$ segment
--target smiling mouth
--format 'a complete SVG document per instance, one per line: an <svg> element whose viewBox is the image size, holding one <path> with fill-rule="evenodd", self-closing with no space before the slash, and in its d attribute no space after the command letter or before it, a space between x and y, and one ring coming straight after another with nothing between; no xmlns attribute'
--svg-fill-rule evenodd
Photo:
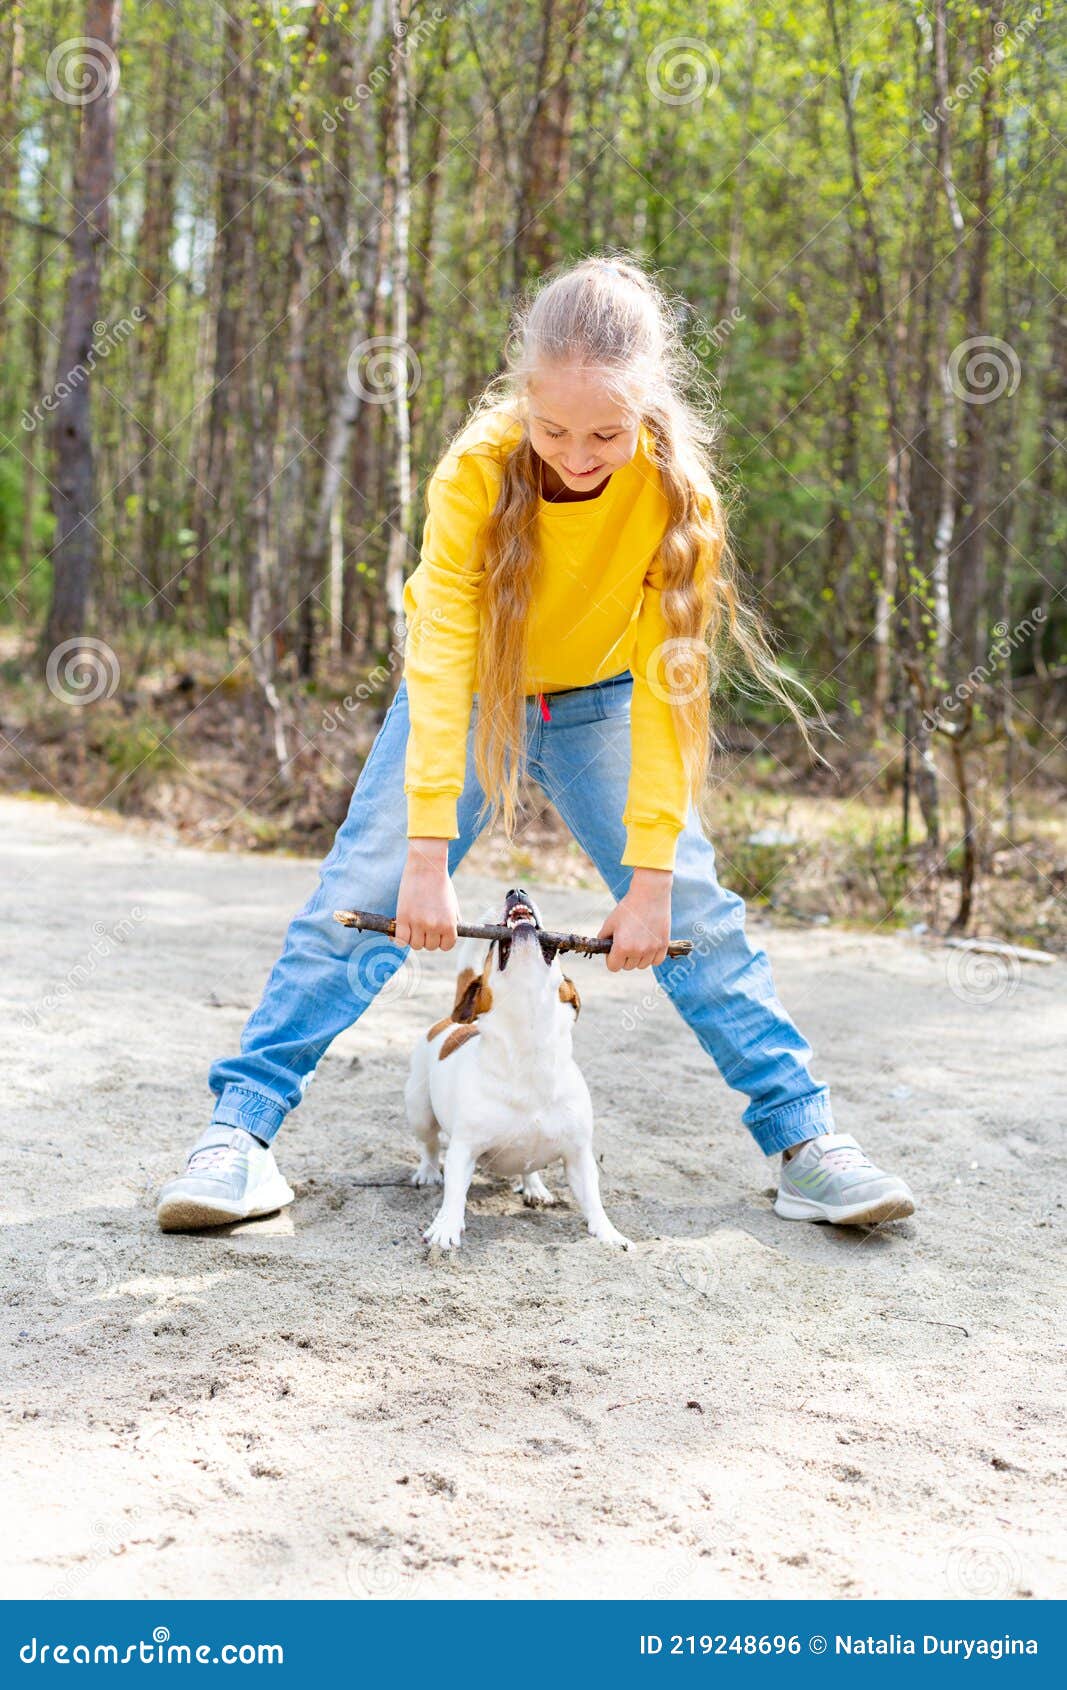
<svg viewBox="0 0 1067 1690"><path fill-rule="evenodd" d="M603 469L603 465L598 465L586 471L582 472L573 472L568 469L564 472L574 479L585 479L594 474L598 473Z"/></svg>

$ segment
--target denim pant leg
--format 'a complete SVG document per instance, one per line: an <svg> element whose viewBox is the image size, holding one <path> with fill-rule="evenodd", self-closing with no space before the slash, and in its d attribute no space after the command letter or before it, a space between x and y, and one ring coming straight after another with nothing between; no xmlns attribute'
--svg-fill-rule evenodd
<svg viewBox="0 0 1067 1690"><path fill-rule="evenodd" d="M813 1079L807 1066L812 1052L778 999L766 953L747 939L744 900L718 883L713 846L704 833L697 809L691 804L685 829L679 838L672 890L672 936L693 940L690 956L667 959L652 971L729 1085L751 1099L741 1119L767 1155L834 1129L828 1089ZM534 774L580 844L592 858L616 900L627 891L633 871L619 862L625 848L624 810L630 770L630 701L633 679L629 675L550 697L552 719L542 725Z"/></svg>
<svg viewBox="0 0 1067 1690"><path fill-rule="evenodd" d="M288 1111L297 1107L318 1063L333 1039L356 1021L403 962L411 947L397 945L384 934L342 927L332 919L336 908L359 908L394 917L408 847L404 769L410 719L406 683L402 680L365 761L346 817L320 870L317 888L291 922L260 1001L243 1030L239 1055L221 1059L212 1065L208 1082L217 1099L212 1121L246 1128L265 1140L272 1140ZM459 838L449 842L448 867L452 874L485 824L478 818L484 794L473 772L472 753L477 700L468 730L466 783L458 807Z"/></svg>

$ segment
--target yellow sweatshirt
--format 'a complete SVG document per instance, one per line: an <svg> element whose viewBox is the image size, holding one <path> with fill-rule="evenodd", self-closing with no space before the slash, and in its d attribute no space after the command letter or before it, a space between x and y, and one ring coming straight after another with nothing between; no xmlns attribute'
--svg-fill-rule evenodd
<svg viewBox="0 0 1067 1690"><path fill-rule="evenodd" d="M651 689L646 676L656 679L655 649L669 638L661 607L662 580L654 558L667 526L668 510L647 429L642 426L635 458L613 472L596 499L559 503L541 499L535 539L544 562L530 617L525 691L530 694L580 686L630 670L634 677L631 711L631 772L623 818L627 837L621 865L673 870L678 836L684 826L690 798L671 703ZM502 457L519 436L521 424L502 407L466 428L439 462L427 487L427 513L419 563L404 584L403 602L407 624L404 668L411 711L405 770L408 837L458 837L457 800L464 786L466 741L475 681L482 563L475 536L499 497Z"/></svg>

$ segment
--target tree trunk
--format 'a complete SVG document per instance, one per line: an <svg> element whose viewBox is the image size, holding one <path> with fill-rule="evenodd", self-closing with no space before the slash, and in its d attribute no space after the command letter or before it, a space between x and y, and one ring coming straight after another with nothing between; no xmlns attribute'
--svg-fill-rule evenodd
<svg viewBox="0 0 1067 1690"><path fill-rule="evenodd" d="M113 184L118 43L121 0L86 0L84 34L93 44L88 60L95 93L80 107L81 119L73 193L74 222L69 241L74 266L68 280L58 364L63 390L57 397L51 435L55 459L53 504L56 518L52 594L42 642L45 657L59 643L80 637L84 632L96 550L96 534L92 521L94 473L90 395L93 327L99 313L100 280L99 257L109 227L109 199Z"/></svg>
<svg viewBox="0 0 1067 1690"><path fill-rule="evenodd" d="M396 175L392 222L391 291L395 363L393 373L394 462L393 475L395 499L391 500L390 536L385 579L385 597L392 625L391 649L402 640L404 621L402 599L411 512L410 425L408 402L408 306L410 191L409 126L408 91L405 56L400 53L396 63L393 109L393 169ZM399 39L406 23L398 0L390 0L390 18L394 36Z"/></svg>
<svg viewBox="0 0 1067 1690"><path fill-rule="evenodd" d="M961 472L961 528L956 549L956 585L954 595L954 624L967 668L976 667L984 661L987 645L986 589L986 517L989 506L990 442L994 405L970 404L964 407L965 452ZM975 220L970 246L969 284L966 305L966 337L971 339L987 336L987 281L991 236L990 207L992 178L1003 123L994 110L994 83L990 77L983 87L980 110L980 133L976 144L977 182L974 190ZM981 49L985 58L993 44L991 18L982 18Z"/></svg>
<svg viewBox="0 0 1067 1690"><path fill-rule="evenodd" d="M193 526L197 537L197 553L189 566L194 575L197 597L206 606L219 537L224 528L223 492L230 479L225 476L233 377L237 359L238 326L244 282L242 267L244 197L237 164L241 155L243 94L249 77L244 65L244 33L242 19L234 12L226 13L221 87L223 95L223 129L218 167L218 216L214 258L216 295L214 356L206 442L199 479L202 484Z"/></svg>
<svg viewBox="0 0 1067 1690"><path fill-rule="evenodd" d="M936 357L941 383L941 433L940 500L931 573L934 626L934 652L937 671L943 682L948 679L951 624L949 593L949 562L956 519L957 405L956 380L950 361L949 344L953 317L962 279L965 230L954 182L949 123L949 100L945 0L935 0L935 76L938 147L937 167L944 189L950 217L950 234L953 250L949 283L940 293L937 322Z"/></svg>

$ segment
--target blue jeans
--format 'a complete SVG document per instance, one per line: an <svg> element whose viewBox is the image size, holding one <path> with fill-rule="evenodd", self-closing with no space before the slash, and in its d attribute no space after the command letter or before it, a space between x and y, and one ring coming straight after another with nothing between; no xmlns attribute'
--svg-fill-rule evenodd
<svg viewBox="0 0 1067 1690"><path fill-rule="evenodd" d="M355 907L395 916L407 849L404 765L410 718L406 682L401 682L365 761L347 815L320 870L318 887L291 923L262 997L241 1035L241 1054L214 1062L208 1082L217 1099L213 1121L246 1128L268 1142L300 1099L321 1057L338 1034L356 1022L410 950L377 933L343 928L332 919L334 909ZM692 805L678 844L672 889L671 933L694 942L689 956L668 959L651 970L728 1084L750 1099L742 1119L766 1154L834 1129L828 1090L809 1074L810 1050L776 996L767 956L746 937L744 900L717 883L714 850ZM631 675L628 671L597 683L548 695L551 721L542 721L536 696L527 698L528 768L619 901L627 890L633 870L620 864L626 839L622 818L629 776ZM468 732L465 786L457 807L460 837L449 842L448 869L453 874L485 824L477 818L484 796L473 767L473 740L479 702L475 694Z"/></svg>

